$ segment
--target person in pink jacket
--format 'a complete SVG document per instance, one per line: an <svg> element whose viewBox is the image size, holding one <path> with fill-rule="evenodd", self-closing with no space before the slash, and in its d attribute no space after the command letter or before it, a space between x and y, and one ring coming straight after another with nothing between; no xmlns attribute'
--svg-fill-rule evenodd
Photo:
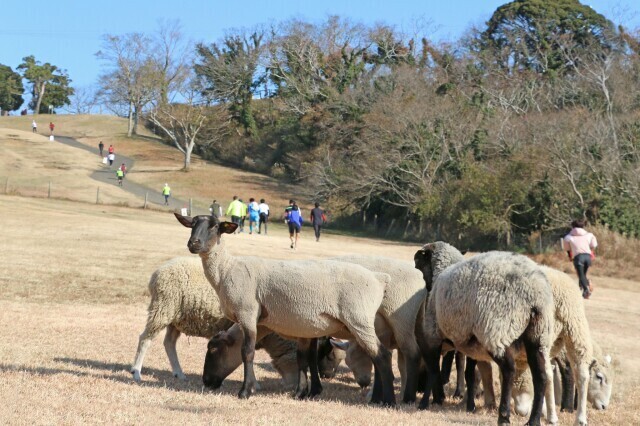
<svg viewBox="0 0 640 426"><path fill-rule="evenodd" d="M572 230L562 240L562 248L567 251L574 264L579 280L579 284L585 299L589 298L592 292L590 280L586 278L587 272L592 263L592 258L596 256L594 251L597 246L597 241L595 236L584 229L586 222L584 219L578 219L571 222Z"/></svg>

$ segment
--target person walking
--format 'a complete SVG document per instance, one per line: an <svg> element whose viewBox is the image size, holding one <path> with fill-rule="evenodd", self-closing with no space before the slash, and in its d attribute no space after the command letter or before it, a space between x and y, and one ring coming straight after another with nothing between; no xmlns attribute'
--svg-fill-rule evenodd
<svg viewBox="0 0 640 426"><path fill-rule="evenodd" d="M593 290L590 280L587 277L587 272L592 264L592 259L595 258L595 250L597 247L597 241L595 236L584 229L586 223L586 219L577 219L571 222L572 230L562 240L562 249L568 252L569 258L573 260L574 267L579 279L579 285L582 291L583 297L588 300Z"/></svg>
<svg viewBox="0 0 640 426"><path fill-rule="evenodd" d="M37 124L35 120L36 119L32 120L32 131L33 133L37 133Z"/></svg>
<svg viewBox="0 0 640 426"><path fill-rule="evenodd" d="M119 187L120 186L122 186L122 182L124 177L124 173L121 168L120 168L116 170L116 174Z"/></svg>
<svg viewBox="0 0 640 426"><path fill-rule="evenodd" d="M169 205L169 203L168 201L171 194L171 190L168 184L169 183L165 183L163 188L162 189L162 194L164 197L165 198L164 205Z"/></svg>
<svg viewBox="0 0 640 426"><path fill-rule="evenodd" d="M223 216L222 209L221 205L214 199L212 203L209 208L209 210L211 213L211 215L219 219L219 218Z"/></svg>
<svg viewBox="0 0 640 426"><path fill-rule="evenodd" d="M113 153L109 153L107 157L108 157L109 165L110 168L111 166L115 160L115 154Z"/></svg>
<svg viewBox="0 0 640 426"><path fill-rule="evenodd" d="M295 201L292 201L291 208L288 210L286 219L288 224L289 231L291 243L291 249L297 249L297 245L301 228L303 221L302 215L300 210Z"/></svg>
<svg viewBox="0 0 640 426"><path fill-rule="evenodd" d="M98 145L100 157L101 156L102 158L103 154L104 145L102 141L100 141Z"/></svg>
<svg viewBox="0 0 640 426"><path fill-rule="evenodd" d="M49 126L50 130L50 134L53 135L55 126L53 122L50 122Z"/></svg>
<svg viewBox="0 0 640 426"><path fill-rule="evenodd" d="M243 210L243 203L239 200L237 195L233 195L233 201L229 205L226 212L226 216L231 216L231 222L236 224L240 227L240 221Z"/></svg>
<svg viewBox="0 0 640 426"><path fill-rule="evenodd" d="M244 226L245 222L248 212L248 208L247 204L244 203L242 199L238 199L241 204L241 210L242 208L240 219L240 231L238 232L243 233L244 231Z"/></svg>
<svg viewBox="0 0 640 426"><path fill-rule="evenodd" d="M262 229L262 225L264 224L264 230L265 236L267 233L267 226L269 214L269 207L267 203L266 205L265 199L261 199L260 201L259 208L259 223L258 234L260 234Z"/></svg>
<svg viewBox="0 0 640 426"><path fill-rule="evenodd" d="M256 202L254 198L250 198L248 206L248 211L250 227L250 234L254 233L253 232L254 226L257 228L259 220L259 206L257 202Z"/></svg>
<svg viewBox="0 0 640 426"><path fill-rule="evenodd" d="M322 227L326 222L326 216L324 212L320 207L320 205L317 201L315 204L315 208L311 210L310 220L314 228L315 235L316 239L316 242L319 242Z"/></svg>
<svg viewBox="0 0 640 426"><path fill-rule="evenodd" d="M114 149L113 145L110 145L108 149L108 154L113 154L115 150Z"/></svg>

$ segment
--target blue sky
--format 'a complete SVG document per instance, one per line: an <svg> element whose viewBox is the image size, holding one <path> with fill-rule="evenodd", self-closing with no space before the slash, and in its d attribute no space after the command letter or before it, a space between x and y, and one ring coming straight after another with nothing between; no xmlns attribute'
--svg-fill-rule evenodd
<svg viewBox="0 0 640 426"><path fill-rule="evenodd" d="M33 55L41 62L49 62L68 71L74 86L88 86L95 83L100 72L100 64L94 55L100 48L102 35L135 32L151 33L155 30L159 19L179 19L187 37L195 41L214 42L223 35L225 29L247 27L262 23L278 22L294 17L319 22L334 14L367 24L382 22L393 25L402 30L409 30L418 20L432 21L432 38L436 40L454 40L472 24L482 25L496 8L507 1L485 0L386 0L326 0L322 1L282 0L263 1L253 0L236 1L202 0L108 0L101 2L90 0L33 0L26 3L13 0L0 0L0 14L2 21L0 28L0 63L16 68L24 56ZM613 20L632 28L640 27L640 5L634 0L589 0L583 2Z"/></svg>

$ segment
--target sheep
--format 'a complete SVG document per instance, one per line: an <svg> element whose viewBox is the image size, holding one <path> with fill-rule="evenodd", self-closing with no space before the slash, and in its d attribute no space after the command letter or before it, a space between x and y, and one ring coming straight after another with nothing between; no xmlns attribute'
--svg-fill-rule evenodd
<svg viewBox="0 0 640 426"><path fill-rule="evenodd" d="M575 373L578 397L577 404L577 424L587 424L587 415L586 408L588 398L597 409L605 409L609 402L611 391L612 374L608 356L602 356L601 350L592 340L588 322L586 318L582 296L571 277L565 273L545 266L540 267L550 283L553 294L555 313L555 323L551 355L558 358L557 366L563 371L567 369L567 361ZM527 380L521 379L514 397L517 412L521 415L527 415L530 398L527 387ZM527 366L519 359L516 366L516 377L522 375Z"/></svg>
<svg viewBox="0 0 640 426"><path fill-rule="evenodd" d="M317 396L322 392L317 366L317 338L328 335L355 339L373 360L379 385L374 386L373 402L380 402L388 406L395 406L390 352L382 345L375 332L374 321L383 300L385 289L390 280L390 275L372 272L360 266L336 261L300 260L279 261L252 257L235 257L226 251L222 234L234 232L238 224L222 222L216 217L201 215L192 218L175 213L177 220L192 231L187 245L191 253L200 255L205 273L219 297L224 315L240 325L244 334L242 353L244 368L244 381L238 396L247 399L255 390L255 375L253 369L257 326L261 325L284 336L298 339L298 352L299 379L295 397L301 398ZM306 372L309 367L311 372L311 385L309 389Z"/></svg>
<svg viewBox="0 0 640 426"><path fill-rule="evenodd" d="M226 331L220 332L211 338L208 344L203 373L203 383L208 387L214 389L219 388L226 377L242 364L241 348L243 339L242 330L238 324L234 324ZM297 345L294 341L284 339L264 327L258 327L256 348L263 347L272 358L272 365L281 375L287 387L294 387L298 380L298 373L296 357ZM342 351L333 350L327 338L319 338L318 347L318 352L323 354L324 363L319 364L321 378L333 378L337 367L344 358L344 353L339 353Z"/></svg>
<svg viewBox="0 0 640 426"><path fill-rule="evenodd" d="M135 381L141 381L141 369L145 355L152 341L159 332L167 328L164 344L172 369L173 375L182 381L186 379L179 362L176 349L177 340L182 333L191 336L210 338L218 333L228 329L234 324L223 316L218 297L204 274L201 260L196 257L179 257L164 263L152 274L149 283L149 290L151 297L145 329L141 335L131 372ZM282 376L286 384L296 383L297 379L297 365L295 361L295 343L284 339L273 333L263 333L259 338L260 345L272 356L272 363ZM287 346L289 354L280 349L283 345ZM236 348L237 358L240 358L240 347Z"/></svg>
<svg viewBox="0 0 640 426"><path fill-rule="evenodd" d="M376 318L375 324L377 335L386 347L398 349L398 363L401 376L401 393L403 393L403 402L407 403L414 402L416 398L418 373L421 355L415 336L415 328L417 315L426 299L427 292L421 274L415 269L411 263L380 256L356 255L349 255L329 259L361 266L371 271L388 274L391 278L392 282L387 286L381 307ZM365 360L370 360L360 347L353 345L352 353L346 355L352 359L357 356L364 361L371 372L371 364Z"/></svg>
<svg viewBox="0 0 640 426"><path fill-rule="evenodd" d="M498 363L502 374L502 388L498 421L500 425L509 423L511 396L516 358L523 345L534 377L534 404L528 424L535 425L540 424L543 397L546 391L548 401L554 402L553 387L547 383L552 374L550 353L554 323L552 290L546 276L534 262L524 256L503 252L489 252L464 260L460 252L446 243L437 242L423 246L416 254L416 266L422 266L424 280L433 284L423 319L425 335L419 337L426 352L428 379L420 408L427 408L431 391L434 388L434 402L441 403L444 398L439 370L439 362L442 345L445 340L451 342L455 348L475 360ZM558 422L554 404L547 405L549 423ZM466 379L473 384L475 374L469 374Z"/></svg>

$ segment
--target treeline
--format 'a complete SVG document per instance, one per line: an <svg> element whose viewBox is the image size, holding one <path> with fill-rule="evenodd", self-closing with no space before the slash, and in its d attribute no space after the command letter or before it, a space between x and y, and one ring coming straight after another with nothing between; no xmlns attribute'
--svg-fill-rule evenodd
<svg viewBox="0 0 640 426"><path fill-rule="evenodd" d="M185 153L185 169L192 148L209 158L302 183L310 190L310 197L325 203L337 214L387 233L423 240L446 239L468 248L513 247L540 233L553 236L564 231L571 218L584 216L625 235L640 236L640 34L616 26L606 17L575 0L521 0L501 5L483 27L471 29L456 42L436 43L420 33L406 34L388 25L367 26L334 16L319 24L294 19L275 26L233 31L214 44L201 44L191 47L193 66L185 67L179 85L165 73L149 107L124 100L130 116L143 114Z"/></svg>

